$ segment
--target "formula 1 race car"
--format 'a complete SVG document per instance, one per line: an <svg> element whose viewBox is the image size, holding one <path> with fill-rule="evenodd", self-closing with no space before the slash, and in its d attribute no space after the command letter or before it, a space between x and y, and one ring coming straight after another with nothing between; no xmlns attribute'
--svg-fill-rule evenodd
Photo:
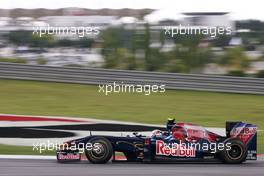
<svg viewBox="0 0 264 176"><path fill-rule="evenodd" d="M92 163L106 163L111 160L114 161L116 157L115 152L121 152L126 156L126 161L141 162L179 162L189 161L193 162L204 161L220 161L226 163L234 164L241 163L247 160L257 160L257 129L256 125L249 124L242 122L226 122L226 136L222 136L209 131L203 127L189 123L178 123L173 119L169 119L167 123L165 131L157 130L152 131L152 135L147 137L136 133L131 136L122 137L110 136L95 136L91 135L86 137L67 142L61 145L57 153L57 159L59 162L79 160L81 159L81 149L84 152L88 160Z"/></svg>

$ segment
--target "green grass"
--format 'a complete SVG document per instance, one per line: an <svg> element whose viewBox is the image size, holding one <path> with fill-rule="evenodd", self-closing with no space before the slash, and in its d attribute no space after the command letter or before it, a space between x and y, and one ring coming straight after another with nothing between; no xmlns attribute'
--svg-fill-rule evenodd
<svg viewBox="0 0 264 176"><path fill-rule="evenodd" d="M39 151L35 150L33 150L33 145L32 147L30 146L20 146L8 145L0 144L0 154L13 155L53 155L54 157L55 153L55 150L51 151L47 150L43 151L40 153Z"/></svg>
<svg viewBox="0 0 264 176"><path fill-rule="evenodd" d="M0 58L0 62L5 62L14 63L18 63L25 64L27 61L25 59L19 58Z"/></svg>
<svg viewBox="0 0 264 176"><path fill-rule="evenodd" d="M258 131L257 142L257 152L261 154L264 154L264 131L260 131L259 133Z"/></svg>
<svg viewBox="0 0 264 176"><path fill-rule="evenodd" d="M218 127L224 127L226 120L242 120L248 122L257 124L260 129L264 129L264 96L258 95L232 94L191 91L177 91L167 90L166 93L158 93L147 96L142 94L128 93L111 94L107 96L98 92L98 87L96 86L73 84L54 83L30 81L4 80L0 80L0 113L16 114L37 115L70 116L120 120L123 121L129 121L149 123L163 124L168 117L175 117L177 121L191 122L207 126Z"/></svg>
<svg viewBox="0 0 264 176"><path fill-rule="evenodd" d="M84 117L115 120L139 122L147 123L164 124L168 117L175 117L177 121L191 122L206 126L217 127L224 127L227 120L237 120L257 124L259 129L264 129L264 96L258 95L235 94L192 91L177 91L167 90L166 93L159 93L148 96L141 94L129 93L111 94L107 96L98 92L98 86L71 84L30 81L24 81L0 79L0 113L34 115L67 116ZM17 151L11 147L7 147L0 145L0 153L9 153L20 152L24 154L30 153L27 147L20 147ZM264 134L258 139L264 146ZM263 154L264 149L261 149Z"/></svg>

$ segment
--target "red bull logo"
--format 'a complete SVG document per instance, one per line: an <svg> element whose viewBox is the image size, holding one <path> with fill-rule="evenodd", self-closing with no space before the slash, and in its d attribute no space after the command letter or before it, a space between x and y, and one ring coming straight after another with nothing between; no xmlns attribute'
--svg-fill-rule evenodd
<svg viewBox="0 0 264 176"><path fill-rule="evenodd" d="M157 140L156 143L156 155L172 156L185 157L195 157L195 149L190 147L191 148L187 148L186 145L175 143L168 143L170 144L165 143L161 140Z"/></svg>

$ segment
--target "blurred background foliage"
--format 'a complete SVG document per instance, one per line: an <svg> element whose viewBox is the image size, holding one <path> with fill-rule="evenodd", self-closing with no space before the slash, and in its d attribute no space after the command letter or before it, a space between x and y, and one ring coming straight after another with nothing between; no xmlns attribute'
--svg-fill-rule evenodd
<svg viewBox="0 0 264 176"><path fill-rule="evenodd" d="M236 28L244 28L249 29L254 32L238 33L231 35L220 35L213 39L207 36L199 35L178 35L174 37L166 36L162 30L158 31L158 41L153 41L152 30L148 22L143 25L143 29L139 30L135 28L128 28L120 26L117 27L113 26L101 31L99 39L87 38L79 38L74 40L70 39L58 39L51 35L44 35L41 37L30 32L22 31L13 31L5 35L9 42L17 46L28 46L32 48L37 48L41 49L57 47L82 48L88 49L99 48L104 61L101 67L115 69L139 70L184 73L203 73L203 69L210 64L214 64L227 70L226 75L239 76L253 76L246 73L250 68L251 61L245 52L255 50L256 46L260 46L264 44L264 23L256 20L250 20L245 22L236 22ZM229 45L233 37L240 37L244 45ZM24 63L23 59L15 59L1 58L1 61L8 62ZM36 62L41 65L45 65L45 59L39 58ZM263 77L263 70L258 71L260 72L252 75L258 77ZM168 43L173 44L173 47L165 51ZM257 58L261 61L264 61L264 56Z"/></svg>

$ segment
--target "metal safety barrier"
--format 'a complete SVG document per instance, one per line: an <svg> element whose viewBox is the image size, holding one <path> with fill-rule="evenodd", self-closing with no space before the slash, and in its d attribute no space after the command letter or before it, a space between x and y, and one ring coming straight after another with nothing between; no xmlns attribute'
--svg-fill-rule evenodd
<svg viewBox="0 0 264 176"><path fill-rule="evenodd" d="M234 77L197 74L164 73L158 72L135 71L107 69L91 68L56 67L32 65L8 63L1 62L0 65L0 78L14 79L46 81L70 83L93 84L110 84L114 82L128 84L138 84L151 85L158 84L156 85L165 84L167 89L194 90L220 92L240 93L259 94L264 94L264 79L262 78Z"/></svg>

